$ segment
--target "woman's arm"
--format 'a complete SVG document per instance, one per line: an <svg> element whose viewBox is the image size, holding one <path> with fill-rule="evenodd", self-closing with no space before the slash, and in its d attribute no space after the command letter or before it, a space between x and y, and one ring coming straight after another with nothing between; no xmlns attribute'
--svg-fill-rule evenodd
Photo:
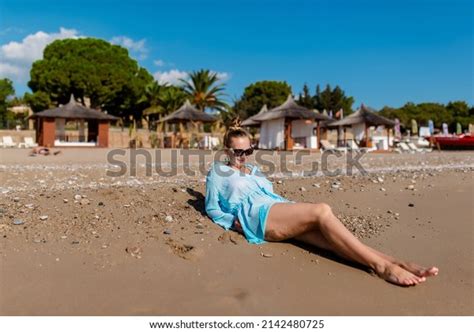
<svg viewBox="0 0 474 332"><path fill-rule="evenodd" d="M221 208L219 204L219 200L218 187L220 182L216 176L210 173L209 173L206 179L206 185L205 208L206 212L211 219L216 223L228 230L233 226L234 220L235 218L233 214L224 212Z"/></svg>

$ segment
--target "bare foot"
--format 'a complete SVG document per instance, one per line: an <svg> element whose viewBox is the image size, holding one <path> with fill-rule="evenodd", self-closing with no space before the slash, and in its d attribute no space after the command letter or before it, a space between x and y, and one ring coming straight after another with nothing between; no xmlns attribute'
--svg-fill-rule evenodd
<svg viewBox="0 0 474 332"><path fill-rule="evenodd" d="M416 285L421 282L425 282L426 278L417 276L416 275L393 263L389 263L389 264L375 272L379 275L378 276L389 282L402 286L407 286Z"/></svg>
<svg viewBox="0 0 474 332"><path fill-rule="evenodd" d="M412 273L419 277L426 277L435 276L438 274L439 270L438 268L433 266L434 267L426 268L421 266L414 263L408 262L403 262L397 265Z"/></svg>

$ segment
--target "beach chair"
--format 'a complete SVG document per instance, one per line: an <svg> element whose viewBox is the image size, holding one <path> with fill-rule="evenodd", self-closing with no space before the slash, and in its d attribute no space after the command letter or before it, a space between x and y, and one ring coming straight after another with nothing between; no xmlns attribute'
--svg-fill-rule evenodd
<svg viewBox="0 0 474 332"><path fill-rule="evenodd" d="M31 148L36 147L39 145L33 141L33 138L29 137L24 137L24 141L23 143L19 143L18 147Z"/></svg>
<svg viewBox="0 0 474 332"><path fill-rule="evenodd" d="M17 144L13 142L13 140L11 136L3 136L2 138L3 142L2 147L6 148L10 147L10 148L18 146L17 145Z"/></svg>
<svg viewBox="0 0 474 332"><path fill-rule="evenodd" d="M219 146L220 142L218 137L208 136L204 136L199 142L199 148L206 149L211 149L211 150L216 148Z"/></svg>
<svg viewBox="0 0 474 332"><path fill-rule="evenodd" d="M322 147L324 151L332 151L347 152L348 149L345 147L336 147L328 141L326 140L320 140L321 147Z"/></svg>
<svg viewBox="0 0 474 332"><path fill-rule="evenodd" d="M210 144L212 149L216 149L220 145L220 141L218 137L210 137Z"/></svg>
<svg viewBox="0 0 474 332"><path fill-rule="evenodd" d="M416 152L431 152L432 150L433 149L425 148L420 148L416 146L413 142L409 142L408 144L407 142L408 147L412 150Z"/></svg>
<svg viewBox="0 0 474 332"><path fill-rule="evenodd" d="M414 143L410 142L408 143L406 143L409 148L410 149L415 152L423 152L423 149L421 149L417 147L416 146Z"/></svg>
<svg viewBox="0 0 474 332"><path fill-rule="evenodd" d="M411 149L409 147L405 142L399 142L398 145L398 147L402 153L413 153L416 152Z"/></svg>
<svg viewBox="0 0 474 332"><path fill-rule="evenodd" d="M359 147L357 143L353 140L349 140L348 147L349 145L349 150L354 151L359 151L368 152L376 150L376 148L374 147L371 148L367 147Z"/></svg>

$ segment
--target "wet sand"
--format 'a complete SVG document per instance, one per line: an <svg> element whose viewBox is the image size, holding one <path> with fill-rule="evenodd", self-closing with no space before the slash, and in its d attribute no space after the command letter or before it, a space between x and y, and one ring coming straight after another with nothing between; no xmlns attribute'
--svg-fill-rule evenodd
<svg viewBox="0 0 474 332"><path fill-rule="evenodd" d="M438 265L439 275L415 287L402 288L383 281L364 268L344 261L327 252L291 241L258 245L248 244L243 236L215 225L204 213L204 184L202 175L186 176L180 168L174 177L145 176L144 165L137 165L137 176L107 177L107 150L63 149L61 155L29 157L24 149L1 150L0 185L0 314L5 315L474 315L473 263L474 179L474 152L460 152L407 155L366 155L362 161L368 175L299 177L302 167L290 162L293 177L278 170L271 175L275 191L293 200L311 202L327 202L351 231L365 243L394 256L427 265ZM191 167L201 167L199 159L191 158ZM173 165L168 150L163 162ZM312 154L308 160L320 160L321 154ZM213 156L206 156L205 166Z"/></svg>

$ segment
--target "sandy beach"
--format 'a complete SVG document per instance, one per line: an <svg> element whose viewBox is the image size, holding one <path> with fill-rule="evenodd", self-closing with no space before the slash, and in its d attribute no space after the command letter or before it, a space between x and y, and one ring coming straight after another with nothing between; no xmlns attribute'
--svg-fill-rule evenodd
<svg viewBox="0 0 474 332"><path fill-rule="evenodd" d="M474 219L474 152L434 152L423 154L369 154L360 159L367 174L329 176L316 172L305 173L311 163L322 159L320 152L305 156L303 163L297 163L293 152L282 167L281 154L273 153L266 156L278 166L269 176L276 192L292 200L329 203L346 226L365 243L394 256L424 265L437 265L441 271L438 275L415 287L401 288L383 281L364 268L344 261L327 252L291 241L258 245L248 244L244 237L232 231L225 231L206 216L204 210L205 183L202 172L186 175L185 165L194 170L206 168L215 155L191 156L189 161L173 161L171 150L164 151L161 160L141 161L134 168L130 168L128 149L121 158L127 166L126 175L110 176L110 172L118 169L107 162L108 149L63 149L60 155L29 157L27 150L10 149L0 151L0 315L474 315L473 223ZM163 176L154 172L147 177L146 166L158 164L177 170L173 176ZM331 158L330 166L344 168L344 158ZM131 176L130 169L136 169L136 175Z"/></svg>

